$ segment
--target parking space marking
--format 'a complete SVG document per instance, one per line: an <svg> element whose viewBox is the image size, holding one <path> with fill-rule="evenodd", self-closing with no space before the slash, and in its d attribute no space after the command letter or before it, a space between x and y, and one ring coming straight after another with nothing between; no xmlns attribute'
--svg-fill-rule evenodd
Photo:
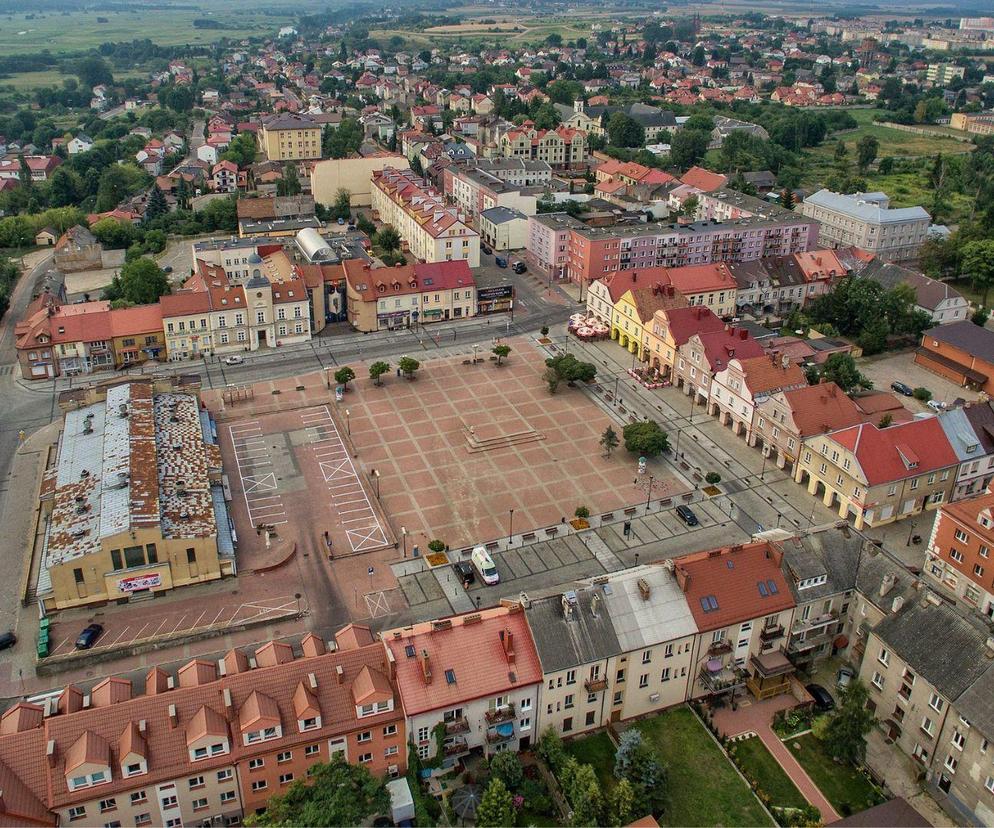
<svg viewBox="0 0 994 828"><path fill-rule="evenodd" d="M229 426L236 464L250 523L254 526L264 523L275 525L286 523L286 514L282 498L279 494L275 473L263 471L263 467L273 465L259 421L255 420Z"/></svg>

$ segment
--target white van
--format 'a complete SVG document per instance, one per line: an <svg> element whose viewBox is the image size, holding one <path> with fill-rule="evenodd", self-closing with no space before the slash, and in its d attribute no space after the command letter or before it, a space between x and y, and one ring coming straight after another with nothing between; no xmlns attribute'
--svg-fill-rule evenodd
<svg viewBox="0 0 994 828"><path fill-rule="evenodd" d="M479 573L481 578L486 585L493 585L499 583L499 573L492 558L484 546L481 545L474 548L471 557L472 563Z"/></svg>

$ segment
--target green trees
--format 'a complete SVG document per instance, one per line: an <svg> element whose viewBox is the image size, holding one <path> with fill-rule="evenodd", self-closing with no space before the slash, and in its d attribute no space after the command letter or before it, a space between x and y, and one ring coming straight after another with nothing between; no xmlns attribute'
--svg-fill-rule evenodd
<svg viewBox="0 0 994 828"><path fill-rule="evenodd" d="M149 183L149 176L142 170L131 164L114 164L105 168L100 176L95 208L96 212L105 212L114 209L120 202L142 190Z"/></svg>
<svg viewBox="0 0 994 828"><path fill-rule="evenodd" d="M542 375L542 379L547 385L550 394L553 395L557 392L561 379L560 375L552 366L546 368Z"/></svg>
<svg viewBox="0 0 994 828"><path fill-rule="evenodd" d="M112 73L109 65L103 58L97 55L91 55L79 61L76 66L75 71L81 85L89 92L95 85L110 85L114 82Z"/></svg>
<svg viewBox="0 0 994 828"><path fill-rule="evenodd" d="M625 448L630 452L647 457L655 457L669 448L667 435L656 422L647 420L629 424L623 427L623 437Z"/></svg>
<svg viewBox="0 0 994 828"><path fill-rule="evenodd" d="M593 768L588 764L581 764L573 757L568 757L557 773L560 784L573 812L571 826L589 826L598 824L603 805L603 796Z"/></svg>
<svg viewBox="0 0 994 828"><path fill-rule="evenodd" d="M617 435L613 428L609 425L605 430L602 435L599 442L605 451L605 456L609 457L613 449L619 445L619 440Z"/></svg>
<svg viewBox="0 0 994 828"><path fill-rule="evenodd" d="M515 818L515 812L512 795L500 777L493 776L483 794L475 815L475 824L481 828L505 828L514 824ZM333 823L320 823L324 824L335 824Z"/></svg>
<svg viewBox="0 0 994 828"><path fill-rule="evenodd" d="M680 129L673 137L671 144L670 158L673 165L683 170L690 168L699 162L707 152L711 138L710 132L702 130L694 130Z"/></svg>
<svg viewBox="0 0 994 828"><path fill-rule="evenodd" d="M390 371L390 364L383 361L375 361L369 367L369 377L373 380L374 384L378 386L382 385L381 377Z"/></svg>
<svg viewBox="0 0 994 828"><path fill-rule="evenodd" d="M864 684L858 680L853 680L843 692L841 702L827 727L824 742L832 756L840 760L855 764L862 761L865 755L867 734L873 726L874 719L873 714L867 707L868 693Z"/></svg>
<svg viewBox="0 0 994 828"><path fill-rule="evenodd" d="M370 816L387 812L391 804L383 781L372 776L364 766L349 764L337 754L331 763L313 765L307 779L294 782L285 794L271 797L263 814L249 816L245 821L245 825L272 826L356 825L366 824Z"/></svg>
<svg viewBox="0 0 994 828"><path fill-rule="evenodd" d="M524 773L522 764L517 754L511 751L503 751L493 756L490 762L490 769L493 776L500 779L509 791L513 791L520 787L524 779Z"/></svg>
<svg viewBox="0 0 994 828"><path fill-rule="evenodd" d="M614 773L618 779L625 780L631 785L635 811L641 814L650 813L657 814L662 812L666 799L666 771L652 750L643 740L641 732L633 729L624 732L620 740L616 758Z"/></svg>
<svg viewBox="0 0 994 828"><path fill-rule="evenodd" d="M144 216L144 221L149 222L168 213L168 206L164 194L157 185L153 185L149 195Z"/></svg>
<svg viewBox="0 0 994 828"><path fill-rule="evenodd" d="M356 118L344 118L337 127L329 125L325 128L322 138L323 155L333 159L345 158L357 152L363 142L363 128Z"/></svg>
<svg viewBox="0 0 994 828"><path fill-rule="evenodd" d="M146 258L139 258L125 263L121 270L104 292L104 298L112 301L123 300L137 305L155 303L160 296L169 293L170 287L165 274L153 260Z"/></svg>
<svg viewBox="0 0 994 828"><path fill-rule="evenodd" d="M335 200L331 210L331 215L333 219L342 219L347 221L351 216L351 193L346 188L340 188L336 193Z"/></svg>
<svg viewBox="0 0 994 828"><path fill-rule="evenodd" d="M400 234L392 225L386 225L374 234L373 244L385 252L392 252L400 250L402 241Z"/></svg>
<svg viewBox="0 0 994 828"><path fill-rule="evenodd" d="M398 366L402 373L406 376L408 380L413 380L415 373L420 369L420 362L413 358L404 355L398 362Z"/></svg>
<svg viewBox="0 0 994 828"><path fill-rule="evenodd" d="M577 381L586 382L592 382L596 376L596 368L594 364L580 361L572 354L563 354L546 360L546 366L553 371L559 381L565 381L571 386Z"/></svg>
<svg viewBox="0 0 994 828"><path fill-rule="evenodd" d="M836 353L829 356L822 366L820 371L816 371L815 383L823 379L836 383L846 394L855 389L868 389L872 387L872 382L858 370L855 361L851 355L846 353Z"/></svg>
<svg viewBox="0 0 994 828"><path fill-rule="evenodd" d="M876 137L869 135L865 135L859 139L856 146L857 154L857 163L860 171L865 173L868 168L876 158L879 147L879 142Z"/></svg>
<svg viewBox="0 0 994 828"><path fill-rule="evenodd" d="M283 166L282 176L277 183L277 194L281 196L290 196L297 195L302 191L302 186L299 180L295 163L288 163Z"/></svg>
<svg viewBox="0 0 994 828"><path fill-rule="evenodd" d="M989 291L994 282L994 240L970 241L962 247L962 259L961 272L970 279L975 290L982 291L982 304L986 306Z"/></svg>
<svg viewBox="0 0 994 828"><path fill-rule="evenodd" d="M623 112L616 112L610 116L606 129L611 143L615 147L642 147L645 143L645 134L644 129L639 123Z"/></svg>
<svg viewBox="0 0 994 828"><path fill-rule="evenodd" d="M110 249L121 249L126 248L136 241L137 231L135 227L128 222L124 222L114 218L107 217L95 223L90 229L94 236L101 244Z"/></svg>
<svg viewBox="0 0 994 828"><path fill-rule="evenodd" d="M497 356L497 362L498 366L502 364L502 360L510 354L511 350L510 346L502 344L496 346L492 349L492 353Z"/></svg>
<svg viewBox="0 0 994 828"><path fill-rule="evenodd" d="M254 136L249 132L245 132L234 137L225 151L220 155L221 160L228 160L243 168L247 167L256 161L257 145Z"/></svg>
<svg viewBox="0 0 994 828"><path fill-rule="evenodd" d="M355 372L350 366L343 366L337 370L334 374L335 381L342 386L344 390L347 390L349 382L355 379Z"/></svg>

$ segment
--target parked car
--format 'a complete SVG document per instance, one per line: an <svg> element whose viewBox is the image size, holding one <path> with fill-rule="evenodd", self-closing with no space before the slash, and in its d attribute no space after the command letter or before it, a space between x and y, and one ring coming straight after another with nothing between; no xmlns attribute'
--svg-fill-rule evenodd
<svg viewBox="0 0 994 828"><path fill-rule="evenodd" d="M498 571L492 558L484 546L478 546L473 549L471 557L472 562L474 566L479 573L484 583L488 585L496 585L500 580Z"/></svg>
<svg viewBox="0 0 994 828"><path fill-rule="evenodd" d="M696 526L699 524L699 520L693 510L688 505L678 505L675 510L678 516L689 526Z"/></svg>
<svg viewBox="0 0 994 828"><path fill-rule="evenodd" d="M16 644L17 638L13 631L8 631L0 634L0 650L5 650L11 648Z"/></svg>
<svg viewBox="0 0 994 828"><path fill-rule="evenodd" d="M818 684L809 684L805 686L808 692L814 699L815 706L819 711L826 712L833 710L835 707L835 701L827 689Z"/></svg>
<svg viewBox="0 0 994 828"><path fill-rule="evenodd" d="M497 267L502 268L506 268L508 265L507 259L503 257L497 256L495 259L495 263Z"/></svg>
<svg viewBox="0 0 994 828"><path fill-rule="evenodd" d="M229 365L241 365L244 361L244 357L240 355L231 355L224 358L224 364Z"/></svg>
<svg viewBox="0 0 994 828"><path fill-rule="evenodd" d="M475 582L475 572L472 564L467 561L460 561L452 565L461 583L467 585Z"/></svg>
<svg viewBox="0 0 994 828"><path fill-rule="evenodd" d="M340 226L344 226L346 222L344 218L340 217L337 220L337 224Z"/></svg>
<svg viewBox="0 0 994 828"><path fill-rule="evenodd" d="M938 413L945 410L946 406L944 402L939 401L934 399L930 400L926 403L927 407Z"/></svg>
<svg viewBox="0 0 994 828"><path fill-rule="evenodd" d="M493 252L492 248L486 244L481 242L480 247L481 252L487 255L491 255Z"/></svg>
<svg viewBox="0 0 994 828"><path fill-rule="evenodd" d="M163 267L163 272L166 274L171 274L173 271L173 267L169 265L165 265L167 266Z"/></svg>
<svg viewBox="0 0 994 828"><path fill-rule="evenodd" d="M100 623L93 623L86 627L79 635L76 640L75 645L76 649L90 649L100 637L104 629Z"/></svg>
<svg viewBox="0 0 994 828"><path fill-rule="evenodd" d="M513 272L517 274L523 274L528 269L525 263L520 261L516 261L512 266Z"/></svg>
<svg viewBox="0 0 994 828"><path fill-rule="evenodd" d="M895 381L891 385L892 390L905 396L913 396L913 389L905 383L899 381Z"/></svg>
<svg viewBox="0 0 994 828"><path fill-rule="evenodd" d="M847 688L855 677L855 671L851 668L843 666L837 671L836 678L836 685L841 691Z"/></svg>

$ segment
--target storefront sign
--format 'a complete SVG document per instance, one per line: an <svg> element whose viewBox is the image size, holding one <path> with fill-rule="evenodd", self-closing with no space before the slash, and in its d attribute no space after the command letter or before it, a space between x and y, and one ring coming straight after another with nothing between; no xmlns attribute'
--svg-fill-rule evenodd
<svg viewBox="0 0 994 828"><path fill-rule="evenodd" d="M493 301L501 299L506 299L513 298L514 292L514 285L503 285L481 288L477 288L477 298L478 302Z"/></svg>
<svg viewBox="0 0 994 828"><path fill-rule="evenodd" d="M118 590L122 592L132 592L161 586L161 576L158 572L145 575L135 576L124 578L118 581L117 586Z"/></svg>

